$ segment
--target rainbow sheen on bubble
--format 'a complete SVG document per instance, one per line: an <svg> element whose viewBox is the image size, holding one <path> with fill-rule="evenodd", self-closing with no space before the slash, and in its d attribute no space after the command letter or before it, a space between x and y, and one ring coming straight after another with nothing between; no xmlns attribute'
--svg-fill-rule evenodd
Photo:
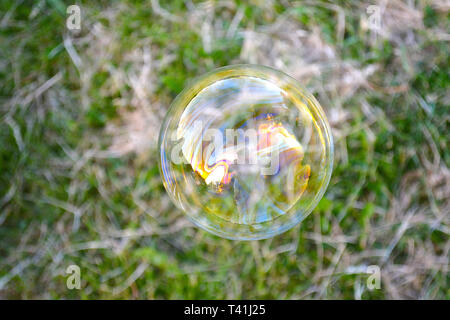
<svg viewBox="0 0 450 320"><path fill-rule="evenodd" d="M326 190L332 171L333 148L331 132L325 115L317 100L292 78L283 73L267 67L248 65L239 65L217 69L195 80L178 95L169 110L161 128L160 137L160 169L164 185L172 200L198 226L217 235L232 239L259 239L271 237L295 226L312 211Z"/></svg>

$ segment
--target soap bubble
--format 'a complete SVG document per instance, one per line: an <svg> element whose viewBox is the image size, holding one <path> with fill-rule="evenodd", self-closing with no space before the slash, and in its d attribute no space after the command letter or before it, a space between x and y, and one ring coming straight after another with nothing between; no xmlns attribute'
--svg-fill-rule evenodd
<svg viewBox="0 0 450 320"><path fill-rule="evenodd" d="M292 78L283 73L267 67L248 65L238 65L217 69L193 81L180 93L171 106L162 125L159 139L160 169L164 185L174 203L198 226L214 234L231 239L259 239L268 238L288 230L304 219L315 207L325 192L331 175L333 158L333 146L330 128L323 111L317 100Z"/></svg>

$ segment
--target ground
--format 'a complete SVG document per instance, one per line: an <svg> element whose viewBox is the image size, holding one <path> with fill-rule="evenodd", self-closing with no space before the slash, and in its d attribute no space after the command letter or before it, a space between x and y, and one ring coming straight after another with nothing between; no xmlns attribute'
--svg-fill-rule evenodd
<svg viewBox="0 0 450 320"><path fill-rule="evenodd" d="M449 1L233 1L80 1L82 30L68 30L66 9L71 1L53 0L27 1L3 0L0 4L0 298L99 299L243 299L449 299L450 202L449 101ZM195 228L168 199L158 172L157 141L160 123L172 100L192 78L217 67L239 63L265 64L287 72L309 89L322 104L332 127L335 143L334 171L328 190L314 212L298 226L278 237L261 241L241 242L222 239ZM66 269L72 264L81 267L81 289L68 290ZM381 279L380 289L367 287L372 264L379 267ZM373 27L371 6L380 12L380 28Z"/></svg>

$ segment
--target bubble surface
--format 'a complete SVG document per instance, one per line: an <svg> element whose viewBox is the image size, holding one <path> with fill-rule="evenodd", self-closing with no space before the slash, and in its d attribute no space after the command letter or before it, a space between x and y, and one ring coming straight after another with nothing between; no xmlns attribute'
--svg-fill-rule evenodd
<svg viewBox="0 0 450 320"><path fill-rule="evenodd" d="M296 80L281 72L267 67L251 65L238 65L217 69L191 82L177 97L172 104L162 125L159 138L160 170L164 185L172 200L199 227L225 238L246 240L268 238L288 230L304 219L314 208L325 192L331 175L333 158L333 145L331 133L325 114L316 99L303 88Z"/></svg>

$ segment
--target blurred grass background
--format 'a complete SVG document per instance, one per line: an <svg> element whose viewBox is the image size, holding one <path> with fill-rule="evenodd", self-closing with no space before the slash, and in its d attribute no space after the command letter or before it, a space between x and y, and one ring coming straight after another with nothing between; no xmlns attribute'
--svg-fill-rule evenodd
<svg viewBox="0 0 450 320"><path fill-rule="evenodd" d="M256 298L263 299L421 299L450 298L449 275L450 223L449 80L449 1L430 1L214 1L76 1L81 8L81 32L66 29L66 8L73 2L60 0L36 1L1 0L0 13L0 298L91 299L155 298L188 299ZM281 69L297 79L316 95L329 117L335 140L335 166L330 186L317 208L301 225L275 238L262 241L239 242L222 239L195 228L169 200L162 185L157 166L157 138L162 118L171 102L189 80L213 68L237 63L258 63ZM81 290L67 290L65 269L73 263L81 267ZM377 264L381 270L381 290L368 290L366 267ZM369 27L367 6L378 5L381 10L381 29L375 34Z"/></svg>

